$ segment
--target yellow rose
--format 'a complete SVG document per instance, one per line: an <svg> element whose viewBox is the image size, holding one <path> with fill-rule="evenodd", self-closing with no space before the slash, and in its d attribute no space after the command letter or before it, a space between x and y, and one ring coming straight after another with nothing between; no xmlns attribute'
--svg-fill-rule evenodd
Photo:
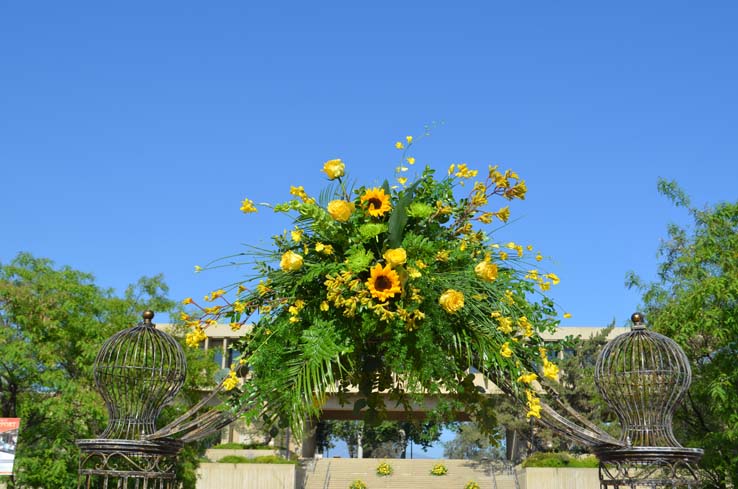
<svg viewBox="0 0 738 489"><path fill-rule="evenodd" d="M492 281L496 280L498 273L498 268L496 264L490 262L485 260L476 265L475 270L476 275L480 278L484 280L492 282Z"/></svg>
<svg viewBox="0 0 738 489"><path fill-rule="evenodd" d="M393 249L388 249L383 255L384 258L389 265L393 267L406 263L407 256L406 251L402 248L397 248Z"/></svg>
<svg viewBox="0 0 738 489"><path fill-rule="evenodd" d="M335 159L327 161L324 165L323 170L331 181L342 176L345 174L345 166L341 159Z"/></svg>
<svg viewBox="0 0 738 489"><path fill-rule="evenodd" d="M292 272L298 270L302 267L303 263L303 257L300 255L291 251L286 251L283 255L280 262L280 266L283 271L288 272Z"/></svg>
<svg viewBox="0 0 738 489"><path fill-rule="evenodd" d="M327 209L328 213L337 221L342 222L346 222L349 218L355 209L354 203L342 200L334 200L328 203Z"/></svg>
<svg viewBox="0 0 738 489"><path fill-rule="evenodd" d="M449 289L441 295L439 299L439 303L444 310L449 313L453 314L460 310L464 305L464 297L463 293L453 289Z"/></svg>

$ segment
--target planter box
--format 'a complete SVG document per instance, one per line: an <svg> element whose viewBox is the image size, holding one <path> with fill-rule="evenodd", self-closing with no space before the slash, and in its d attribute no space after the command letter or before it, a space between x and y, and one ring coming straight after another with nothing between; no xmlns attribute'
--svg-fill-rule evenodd
<svg viewBox="0 0 738 489"><path fill-rule="evenodd" d="M201 463L198 472L197 489L296 489L296 465L290 464L255 464ZM226 450L215 450L225 452Z"/></svg>
<svg viewBox="0 0 738 489"><path fill-rule="evenodd" d="M597 468L518 468L517 471L521 488L534 489L600 489L599 472Z"/></svg>

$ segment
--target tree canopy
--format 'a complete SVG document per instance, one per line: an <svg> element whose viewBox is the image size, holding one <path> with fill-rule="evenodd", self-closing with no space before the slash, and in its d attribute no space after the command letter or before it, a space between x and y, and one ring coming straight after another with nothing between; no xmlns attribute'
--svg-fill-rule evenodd
<svg viewBox="0 0 738 489"><path fill-rule="evenodd" d="M95 285L93 276L67 267L56 267L52 261L22 253L6 264L0 264L0 417L21 417L21 424L15 464L15 487L76 487L78 453L74 439L95 437L104 430L107 414L102 399L94 388L92 365L102 343L114 333L139 323L142 310L149 308L158 312L171 311L175 304L166 297L168 289L161 276L145 277L127 288L122 297ZM204 375L213 370L202 359L202 351L186 349L189 369L187 391L208 382ZM191 469L186 475L182 470L181 480L192 479ZM186 456L183 465L190 463Z"/></svg>
<svg viewBox="0 0 738 489"><path fill-rule="evenodd" d="M632 273L628 279L628 285L642 289L646 316L652 328L672 338L680 344L689 358L693 374L693 382L686 399L675 416L675 432L678 439L688 446L704 447L705 453L702 463L711 487L731 487L738 482L738 372L735 367L738 350L738 202L724 202L702 209L694 207L685 193L676 183L661 180L658 189L677 206L685 209L692 221L689 227L669 226L668 235L659 248L658 280L648 284Z"/></svg>

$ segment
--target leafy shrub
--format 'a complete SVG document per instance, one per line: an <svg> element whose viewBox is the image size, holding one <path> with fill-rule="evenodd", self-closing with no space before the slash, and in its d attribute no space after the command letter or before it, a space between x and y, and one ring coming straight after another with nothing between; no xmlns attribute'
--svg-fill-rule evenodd
<svg viewBox="0 0 738 489"><path fill-rule="evenodd" d="M569 453L565 452L536 452L525 460L522 465L526 468L542 467L565 468L597 468L599 464L598 459L592 455L587 455L583 457L576 457Z"/></svg>
<svg viewBox="0 0 738 489"><path fill-rule="evenodd" d="M254 457L251 458L237 455L228 455L218 460L219 463L233 463L237 464L246 463L269 464L296 464L298 461L288 459L275 455L269 455Z"/></svg>
<svg viewBox="0 0 738 489"><path fill-rule="evenodd" d="M393 470L391 466L388 463L384 462L377 467L376 471L377 475L382 476L388 476L392 474Z"/></svg>

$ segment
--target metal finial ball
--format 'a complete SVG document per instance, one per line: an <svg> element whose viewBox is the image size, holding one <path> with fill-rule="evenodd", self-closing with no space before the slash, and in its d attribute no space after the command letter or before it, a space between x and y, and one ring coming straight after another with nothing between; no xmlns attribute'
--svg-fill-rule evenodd
<svg viewBox="0 0 738 489"><path fill-rule="evenodd" d="M639 312L636 312L631 315L631 321L635 324L643 324L644 322L644 318L643 314Z"/></svg>
<svg viewBox="0 0 738 489"><path fill-rule="evenodd" d="M146 322L148 323L152 321L155 315L153 311L149 310L145 310L142 315L144 322Z"/></svg>

